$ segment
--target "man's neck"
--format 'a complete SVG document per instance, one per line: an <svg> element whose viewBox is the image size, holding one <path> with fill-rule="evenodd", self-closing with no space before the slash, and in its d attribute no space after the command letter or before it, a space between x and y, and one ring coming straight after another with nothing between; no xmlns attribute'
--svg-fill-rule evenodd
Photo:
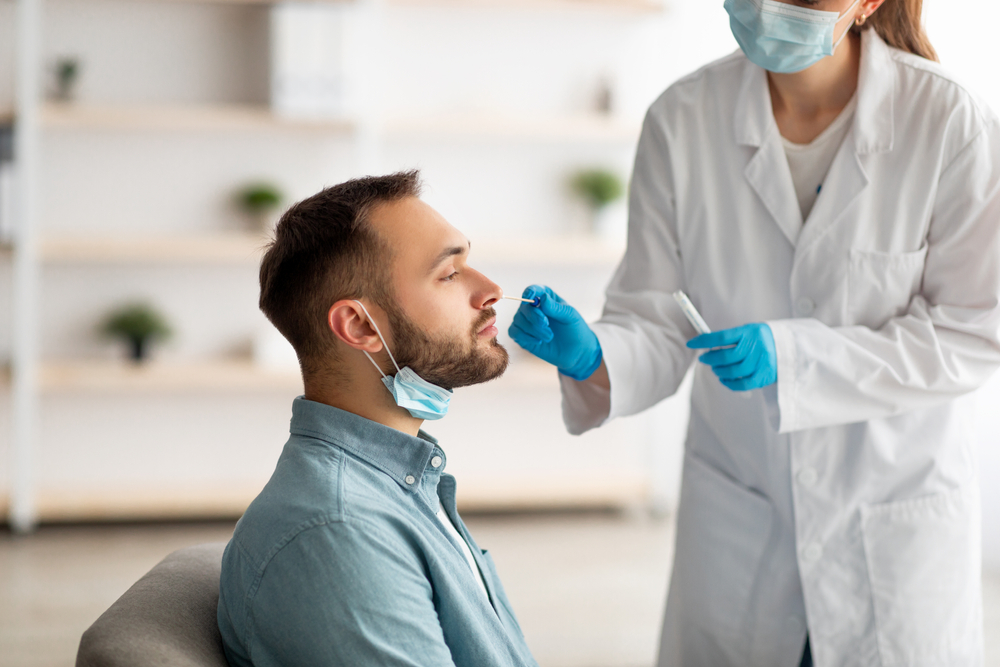
<svg viewBox="0 0 1000 667"><path fill-rule="evenodd" d="M423 421L410 415L408 411L396 405L392 396L380 379L375 383L344 378L336 382L305 381L304 397L308 400L329 405L415 437L418 433Z"/></svg>

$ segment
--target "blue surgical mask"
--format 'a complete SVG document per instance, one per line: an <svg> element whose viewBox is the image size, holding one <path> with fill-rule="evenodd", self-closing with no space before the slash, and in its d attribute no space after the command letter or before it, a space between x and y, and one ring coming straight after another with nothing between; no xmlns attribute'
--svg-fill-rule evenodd
<svg viewBox="0 0 1000 667"><path fill-rule="evenodd" d="M407 410L413 417L426 420L436 420L445 416L448 410L452 391L440 387L423 379L408 367L400 369L377 325L361 301L354 300L361 306L386 349L397 371L395 376L386 375L366 350L364 353L382 376L382 381L393 397L397 405Z"/></svg>
<svg viewBox="0 0 1000 667"><path fill-rule="evenodd" d="M725 0L724 6L730 17L731 29L736 40L749 60L764 69L776 73L790 73L804 70L823 58L832 54L850 31L847 27L835 44L833 37L836 24L859 4L858 0L842 14L805 8L770 0Z"/></svg>

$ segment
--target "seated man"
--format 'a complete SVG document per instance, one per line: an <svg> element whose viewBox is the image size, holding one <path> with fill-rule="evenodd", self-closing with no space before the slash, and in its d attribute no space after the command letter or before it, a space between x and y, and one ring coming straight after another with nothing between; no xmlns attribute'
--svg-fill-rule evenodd
<svg viewBox="0 0 1000 667"><path fill-rule="evenodd" d="M218 619L228 661L235 666L368 666L402 665L479 667L535 665L488 555L477 547L456 511L454 478L444 473L447 457L434 439L419 429L423 420L443 417L452 389L500 377L507 365L507 352L497 341L493 305L502 294L498 286L468 265L469 241L420 198L417 171L344 182L295 204L283 216L260 266L260 308L298 352L305 393L293 402L289 437L270 480L239 522L223 557Z"/></svg>

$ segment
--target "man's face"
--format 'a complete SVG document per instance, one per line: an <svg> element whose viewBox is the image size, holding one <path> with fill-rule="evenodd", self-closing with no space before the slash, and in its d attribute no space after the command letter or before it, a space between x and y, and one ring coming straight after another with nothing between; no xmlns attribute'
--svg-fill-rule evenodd
<svg viewBox="0 0 1000 667"><path fill-rule="evenodd" d="M425 380L448 389L480 383L499 377L507 367L509 353L498 343L493 305L503 293L497 285L468 265L469 241L432 208L418 198L409 197L402 200L380 206L371 214L371 224L392 248L393 255L389 272L393 300L384 306L389 318L392 352L400 367L408 366Z"/></svg>

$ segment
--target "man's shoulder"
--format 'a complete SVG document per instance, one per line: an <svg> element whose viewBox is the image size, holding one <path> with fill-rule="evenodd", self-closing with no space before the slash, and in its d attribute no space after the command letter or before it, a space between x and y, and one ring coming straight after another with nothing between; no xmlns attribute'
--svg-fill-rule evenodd
<svg viewBox="0 0 1000 667"><path fill-rule="evenodd" d="M391 476L329 441L293 435L286 444L274 472L262 491L249 506L233 532L232 546L240 551L231 556L261 575L271 561L291 542L307 531L314 533L308 540L333 539L330 547L348 551L350 541L360 525L368 532L392 532L386 526L394 525L399 530L399 513L393 510L402 495L398 484ZM223 561L224 570L234 563Z"/></svg>

